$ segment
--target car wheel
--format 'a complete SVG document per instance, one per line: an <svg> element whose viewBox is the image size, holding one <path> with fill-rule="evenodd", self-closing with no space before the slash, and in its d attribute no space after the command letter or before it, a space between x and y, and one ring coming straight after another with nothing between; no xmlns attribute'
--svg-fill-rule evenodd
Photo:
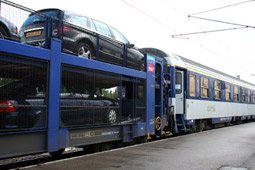
<svg viewBox="0 0 255 170"><path fill-rule="evenodd" d="M107 114L107 118L108 122L112 124L117 122L117 114L116 110L112 109L110 109Z"/></svg>
<svg viewBox="0 0 255 170"><path fill-rule="evenodd" d="M77 49L77 56L85 58L91 59L95 58L95 52L93 48L89 45L86 43L79 43Z"/></svg>
<svg viewBox="0 0 255 170"><path fill-rule="evenodd" d="M7 37L7 34L4 28L0 27L0 39L3 39Z"/></svg>

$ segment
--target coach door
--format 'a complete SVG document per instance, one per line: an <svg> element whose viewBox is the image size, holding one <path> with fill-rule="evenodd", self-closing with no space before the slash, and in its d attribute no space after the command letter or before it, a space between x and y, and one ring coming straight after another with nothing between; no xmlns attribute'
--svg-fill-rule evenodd
<svg viewBox="0 0 255 170"><path fill-rule="evenodd" d="M179 70L177 70L176 73L175 85L176 101L176 114L183 114L184 112L184 72Z"/></svg>

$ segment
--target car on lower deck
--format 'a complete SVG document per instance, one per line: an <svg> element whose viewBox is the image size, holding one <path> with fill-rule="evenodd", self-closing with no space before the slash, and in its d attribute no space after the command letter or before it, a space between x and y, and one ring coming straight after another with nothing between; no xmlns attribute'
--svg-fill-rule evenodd
<svg viewBox="0 0 255 170"><path fill-rule="evenodd" d="M84 16L71 12L58 9L43 9L29 15L29 16L20 29L21 42L25 43L44 47L48 45L47 44L46 37L57 37L62 39L62 47L64 52L71 53L81 57L98 60L109 63L127 67L139 70L144 70L144 56L134 45L130 43L124 35L114 28L100 21Z"/></svg>
<svg viewBox="0 0 255 170"><path fill-rule="evenodd" d="M18 80L5 79L9 82L0 87L0 131L25 130L23 129L44 128L47 126L47 97L46 93L47 89L46 80L38 78L36 80L32 77ZM101 125L108 125L117 123L119 106L118 105L118 101L111 98L104 97L103 95L94 93L82 88L76 89L73 89L73 86L63 83L62 84L62 89L60 95L60 126L65 127L90 126Z"/></svg>

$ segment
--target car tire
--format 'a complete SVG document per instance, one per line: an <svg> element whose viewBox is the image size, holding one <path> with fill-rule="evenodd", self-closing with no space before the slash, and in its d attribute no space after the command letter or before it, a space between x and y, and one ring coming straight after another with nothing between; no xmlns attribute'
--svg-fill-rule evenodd
<svg viewBox="0 0 255 170"><path fill-rule="evenodd" d="M107 113L107 119L108 123L112 124L117 123L117 111L114 109L109 109Z"/></svg>
<svg viewBox="0 0 255 170"><path fill-rule="evenodd" d="M5 39L7 37L7 33L4 28L0 26L0 39Z"/></svg>
<svg viewBox="0 0 255 170"><path fill-rule="evenodd" d="M93 47L90 45L86 43L82 42L78 44L76 51L76 55L83 58L94 59L96 55L95 56L95 51Z"/></svg>

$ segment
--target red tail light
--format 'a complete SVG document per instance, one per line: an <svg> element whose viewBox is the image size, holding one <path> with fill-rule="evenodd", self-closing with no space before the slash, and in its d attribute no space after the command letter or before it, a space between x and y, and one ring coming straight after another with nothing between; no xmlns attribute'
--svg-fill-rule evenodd
<svg viewBox="0 0 255 170"><path fill-rule="evenodd" d="M1 101L0 104L0 113L5 112L10 112L8 113L12 112L16 112L16 108L14 107L12 102L10 101Z"/></svg>
<svg viewBox="0 0 255 170"><path fill-rule="evenodd" d="M70 32L72 29L70 27L66 26L64 26L63 29L63 33Z"/></svg>
<svg viewBox="0 0 255 170"><path fill-rule="evenodd" d="M18 29L19 28L15 27L15 33L18 34Z"/></svg>
<svg viewBox="0 0 255 170"><path fill-rule="evenodd" d="M63 31L63 33L66 33L71 31L72 29L70 27L66 26L65 25L62 29L62 27L58 29L58 28L53 29L52 34L53 36L57 36L59 32ZM60 30L62 31L59 31Z"/></svg>

